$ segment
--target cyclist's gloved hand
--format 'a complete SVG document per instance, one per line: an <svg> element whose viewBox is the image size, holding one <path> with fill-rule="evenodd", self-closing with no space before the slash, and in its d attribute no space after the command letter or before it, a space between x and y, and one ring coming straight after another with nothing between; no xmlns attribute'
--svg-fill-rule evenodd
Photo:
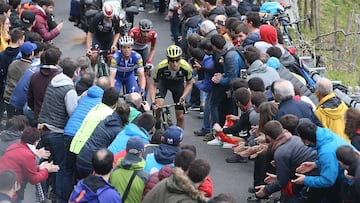
<svg viewBox="0 0 360 203"><path fill-rule="evenodd" d="M185 99L184 98L180 98L179 103L184 106L185 104Z"/></svg>
<svg viewBox="0 0 360 203"><path fill-rule="evenodd" d="M152 110L157 110L158 108L158 106L156 102L154 102L154 104L153 102L151 106Z"/></svg>
<svg viewBox="0 0 360 203"><path fill-rule="evenodd" d="M90 49L89 48L86 52L87 55L92 55L92 50Z"/></svg>
<svg viewBox="0 0 360 203"><path fill-rule="evenodd" d="M113 52L117 50L117 47L114 45L112 45L111 48L111 52Z"/></svg>

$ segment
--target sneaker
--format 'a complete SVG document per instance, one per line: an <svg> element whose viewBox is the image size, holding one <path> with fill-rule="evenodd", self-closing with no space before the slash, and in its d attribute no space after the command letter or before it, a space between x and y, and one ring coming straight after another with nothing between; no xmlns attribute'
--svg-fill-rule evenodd
<svg viewBox="0 0 360 203"><path fill-rule="evenodd" d="M226 142L223 142L222 147L222 148L229 149L234 147L235 146L237 145Z"/></svg>
<svg viewBox="0 0 360 203"><path fill-rule="evenodd" d="M246 163L248 162L248 158L246 157L242 157L238 155L234 155L232 156L227 158L224 160L228 163Z"/></svg>
<svg viewBox="0 0 360 203"><path fill-rule="evenodd" d="M200 107L198 106L192 106L188 109L191 111L200 111Z"/></svg>
<svg viewBox="0 0 360 203"><path fill-rule="evenodd" d="M223 143L217 138L215 138L212 140L207 142L207 145L214 146L219 146Z"/></svg>
<svg viewBox="0 0 360 203"><path fill-rule="evenodd" d="M208 133L204 136L203 141L207 141L206 142L210 141L214 139L214 135L213 137L212 133Z"/></svg>
<svg viewBox="0 0 360 203"><path fill-rule="evenodd" d="M150 11L149 10L148 14L153 14L158 13L158 9L154 9Z"/></svg>
<svg viewBox="0 0 360 203"><path fill-rule="evenodd" d="M204 136L208 133L210 132L205 131L202 129L198 130L193 132L193 133L198 136Z"/></svg>
<svg viewBox="0 0 360 203"><path fill-rule="evenodd" d="M170 20L169 16L165 16L164 21L169 21Z"/></svg>
<svg viewBox="0 0 360 203"><path fill-rule="evenodd" d="M140 12L144 12L145 11L144 7L139 7L138 10Z"/></svg>

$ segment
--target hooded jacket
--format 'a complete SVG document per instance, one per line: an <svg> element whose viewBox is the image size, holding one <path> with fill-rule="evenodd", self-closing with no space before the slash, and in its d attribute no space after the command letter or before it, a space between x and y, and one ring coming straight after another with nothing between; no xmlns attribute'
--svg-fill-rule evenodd
<svg viewBox="0 0 360 203"><path fill-rule="evenodd" d="M304 185L311 187L318 188L325 188L333 186L335 183L337 178L344 178L344 171L338 162L336 155L336 149L343 145L352 146L342 138L335 134L329 129L325 128L317 127L316 130L316 145L315 149L317 153L318 160L316 162L317 168L321 169L320 170L320 176L305 176Z"/></svg>
<svg viewBox="0 0 360 203"><path fill-rule="evenodd" d="M86 116L91 109L98 104L101 103L104 90L98 86L93 86L88 89L87 94L80 99L78 105L72 114L67 123L64 130L64 134L70 136L75 136L76 132L77 132Z"/></svg>
<svg viewBox="0 0 360 203"><path fill-rule="evenodd" d="M49 31L49 30L46 13L45 12L40 6L36 5L37 6L32 6L30 9L35 13L35 17L36 21L35 25L32 29L32 31L36 32L43 38L44 42L48 42L52 40L57 36L60 34L60 30L59 30L56 28L53 29Z"/></svg>
<svg viewBox="0 0 360 203"><path fill-rule="evenodd" d="M213 22L214 22L216 16L219 15L225 15L226 17L226 12L224 7L220 6L216 6L215 8L211 10L208 18L210 20Z"/></svg>
<svg viewBox="0 0 360 203"><path fill-rule="evenodd" d="M6 150L10 145L15 143L19 141L21 138L22 133L20 131L4 130L0 132L0 157L4 154Z"/></svg>
<svg viewBox="0 0 360 203"><path fill-rule="evenodd" d="M173 175L165 179L157 184L144 198L143 203L153 203L155 202L160 203L181 202L194 203L205 202L203 192L199 191L195 186L193 182L188 178L182 169L178 167L174 167L173 171Z"/></svg>
<svg viewBox="0 0 360 203"><path fill-rule="evenodd" d="M226 41L226 43L223 49L221 50L220 55L224 57L223 68L224 72L222 77L220 81L220 84L225 86L229 86L231 81L240 75L240 69L244 69L246 66L242 58L235 49L233 45L230 43Z"/></svg>
<svg viewBox="0 0 360 203"><path fill-rule="evenodd" d="M133 173L137 173L132 183L126 199L122 199L124 203L137 203L141 202L142 196L144 190L145 184L149 177L149 174L143 170L145 166L145 160L138 155L129 153L127 153L124 159L120 159L117 165L117 169L113 171L110 177L110 181L114 186L119 193L123 195L125 191L131 177Z"/></svg>
<svg viewBox="0 0 360 203"><path fill-rule="evenodd" d="M175 146L164 144L160 144L160 146L156 149L155 153L148 154L146 157L146 165L144 170L150 173L151 174L156 172L160 170L164 165L168 165L168 164L172 166L174 165L174 160L179 149L177 146Z"/></svg>
<svg viewBox="0 0 360 203"><path fill-rule="evenodd" d="M82 202L90 202L94 201L97 202L116 203L120 203L122 202L121 198L119 194L111 184L105 181L102 177L93 175L89 175L89 176L83 179L78 182L70 196L69 201L69 203ZM79 198L83 192L83 194L86 194Z"/></svg>
<svg viewBox="0 0 360 203"><path fill-rule="evenodd" d="M113 154L115 154L125 149L126 148L126 144L129 139L134 136L140 137L143 141L145 145L146 144L150 142L150 136L149 134L144 128L140 127L133 123L129 123L121 132L119 132L115 139L113 141L108 148Z"/></svg>
<svg viewBox="0 0 360 203"><path fill-rule="evenodd" d="M280 77L276 70L267 66L267 65L263 63L259 60L257 60L253 62L247 70L248 75L249 73L248 80L249 80L252 78L257 77L261 78L263 81L265 85L265 89L266 88L270 87L273 82L279 79L280 79Z"/></svg>
<svg viewBox="0 0 360 203"><path fill-rule="evenodd" d="M347 105L340 99L336 97L335 93L330 93L321 99L317 105L315 112L315 114L319 119L324 127L331 129L333 132L340 136L347 141L350 141L348 137L345 133L344 131L345 127L345 114L348 109Z"/></svg>
<svg viewBox="0 0 360 203"><path fill-rule="evenodd" d="M106 148L112 143L116 136L123 128L123 124L121 119L117 112L113 112L112 114L107 117L97 125L95 129L81 150L77 157L77 159L81 159L83 163L84 162L90 165L91 165L91 162L92 156L88 156L93 154L100 149L105 148Z"/></svg>
<svg viewBox="0 0 360 203"><path fill-rule="evenodd" d="M199 30L201 22L203 21L203 19L200 15L197 15L189 17L182 22L181 33L182 38L181 42L181 46L182 50L187 50L188 45L187 41L187 37L191 34L196 32Z"/></svg>
<svg viewBox="0 0 360 203"><path fill-rule="evenodd" d="M7 47L4 51L0 52L0 84L1 88L5 88L5 83L7 75L9 65L15 60L20 51L20 47L12 48L14 47Z"/></svg>
<svg viewBox="0 0 360 203"><path fill-rule="evenodd" d="M50 130L57 133L64 133L64 130L66 123L76 107L78 102L78 97L74 87L74 81L66 75L62 73L60 73L53 78L47 88L44 96L44 100L40 111L38 120L39 124L44 124Z"/></svg>

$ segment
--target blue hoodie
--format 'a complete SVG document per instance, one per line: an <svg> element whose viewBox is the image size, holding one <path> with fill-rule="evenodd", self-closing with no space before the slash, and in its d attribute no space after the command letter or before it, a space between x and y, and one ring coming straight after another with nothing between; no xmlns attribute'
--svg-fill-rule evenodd
<svg viewBox="0 0 360 203"><path fill-rule="evenodd" d="M173 146L165 144L160 144L159 148L155 151L155 153L148 154L146 157L146 165L144 170L149 173L151 174L156 172L160 170L164 165L174 165L174 160L179 149L177 146Z"/></svg>
<svg viewBox="0 0 360 203"><path fill-rule="evenodd" d="M323 188L330 187L335 184L337 178L344 178L343 174L344 170L343 169L338 162L336 155L336 150L339 146L346 145L353 147L342 138L334 133L329 129L325 128L317 127L316 132L316 145L315 149L317 150L318 161L316 161L317 166L320 170L320 176L305 176L304 185L311 187L318 188Z"/></svg>
<svg viewBox="0 0 360 203"><path fill-rule="evenodd" d="M201 81L194 83L195 87L205 92L209 92L212 89L213 83L211 80L214 74L214 63L213 59L211 55L205 55L205 56L202 63L202 68L203 68L205 73L204 75L204 79Z"/></svg>

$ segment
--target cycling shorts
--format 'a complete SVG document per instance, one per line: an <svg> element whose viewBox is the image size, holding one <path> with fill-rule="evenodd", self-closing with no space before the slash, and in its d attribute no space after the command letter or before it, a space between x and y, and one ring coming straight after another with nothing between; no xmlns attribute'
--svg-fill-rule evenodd
<svg viewBox="0 0 360 203"><path fill-rule="evenodd" d="M164 99L166 96L168 89L172 94L172 96L174 103L178 103L179 102L185 88L184 86L184 82L182 81L177 81L169 80L162 78L160 79L159 79L157 83L156 94L156 98L160 98ZM175 108L177 110L184 110L184 107L181 105L176 105Z"/></svg>

